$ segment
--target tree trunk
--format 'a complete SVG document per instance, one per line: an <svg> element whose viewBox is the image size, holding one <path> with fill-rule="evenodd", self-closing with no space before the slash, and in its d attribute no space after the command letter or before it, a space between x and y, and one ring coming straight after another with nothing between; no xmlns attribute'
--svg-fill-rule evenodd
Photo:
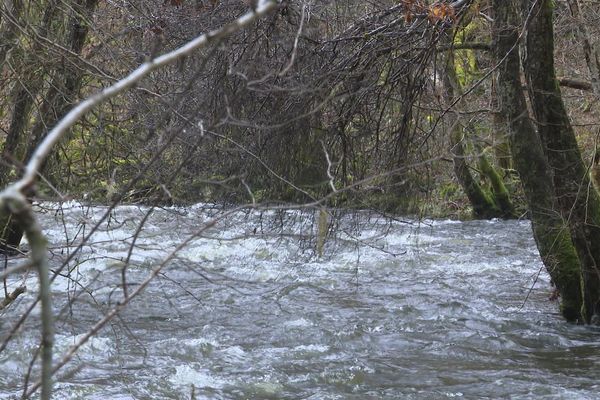
<svg viewBox="0 0 600 400"><path fill-rule="evenodd" d="M499 211L501 218L510 219L517 218L515 209L510 197L510 194L503 182L502 178L496 169L489 160L484 149L481 146L477 145L475 147L478 154L478 163L481 173L489 180L492 192L492 199Z"/></svg>
<svg viewBox="0 0 600 400"><path fill-rule="evenodd" d="M473 217L485 219L496 218L513 218L514 214L506 189L501 181L494 182L498 188L502 188L500 196L506 195L498 203L493 195L485 191L473 175L467 162L465 148L465 139L459 113L454 113L451 118L450 125L451 150L453 158L454 173L458 181L468 198L473 210ZM440 74L443 82L443 97L446 104L451 104L456 96L462 96L462 89L456 75L454 53L450 50L441 62ZM481 160L486 156L481 155L479 160L489 169L482 174L490 173L493 168L487 160ZM445 37L445 41L449 42L451 34Z"/></svg>
<svg viewBox="0 0 600 400"><path fill-rule="evenodd" d="M45 131L53 126L68 110L76 99L80 89L83 76L82 68L74 67L76 60L71 60L71 64L65 65L55 73L51 84L47 92L33 127L25 155L25 161L29 158L42 139ZM89 31L89 22L98 3L98 0L78 0L75 8L75 14L70 20L70 30L68 47L73 55L80 56Z"/></svg>
<svg viewBox="0 0 600 400"><path fill-rule="evenodd" d="M5 157L22 162L28 159L43 138L43 133L50 127L68 110L78 93L83 75L81 69L73 66L76 60L71 60L71 64L67 64L53 72L49 70L37 74L28 87L21 87L17 89L12 120L3 150ZM74 15L68 20L70 25L67 47L74 55L80 55L90 28L88 24L99 0L77 0L73 6ZM0 217L0 253L11 254L15 252L22 238L23 230L11 216L1 212ZM30 135L24 134L31 126L31 116L35 97L40 90L44 79L47 75L53 75L52 81L36 116ZM55 11L46 9L43 20L44 24L40 35L46 36L55 18ZM10 180L12 176L11 166L7 162L6 167L0 168L0 185L5 186ZM36 41L33 51L39 51L40 44Z"/></svg>
<svg viewBox="0 0 600 400"><path fill-rule="evenodd" d="M23 10L23 1L19 0L13 0L11 1L5 1L0 7L0 15L6 14L11 16L11 18L4 18L2 21L2 30L0 33L0 69L4 68L5 63L11 50L15 47L20 29L14 24L21 22Z"/></svg>
<svg viewBox="0 0 600 400"><path fill-rule="evenodd" d="M542 259L552 280L557 287L562 298L561 311L564 317L570 321L587 320L588 316L582 308L581 269L579 258L559 211L551 171L542 144L529 117L520 79L520 68L518 46L518 30L520 26L517 9L518 1L493 0L494 17L493 30L494 54L499 63L497 92L499 97L499 113L508 136L514 165L520 176L526 198L528 203L534 236Z"/></svg>
<svg viewBox="0 0 600 400"><path fill-rule="evenodd" d="M453 158L454 173L458 181L466 195L473 209L473 217L484 219L497 218L501 217L501 213L492 200L473 176L466 160L464 145L464 138L462 134L462 128L457 115L451 126L450 131L452 146L451 150Z"/></svg>
<svg viewBox="0 0 600 400"><path fill-rule="evenodd" d="M526 41L526 54L523 65L530 99L541 139L546 149L547 158L552 171L559 207L564 220L568 222L570 232L582 265L583 279L584 316L586 322L590 322L593 316L600 313L600 270L598 266L600 261L600 198L591 185L587 169L582 159L575 135L562 99L560 88L555 75L554 62L553 11L552 0L528 0L523 15L531 15Z"/></svg>
<svg viewBox="0 0 600 400"><path fill-rule="evenodd" d="M494 145L493 146L499 166L505 170L513 169L509 140L506 134L505 127L505 115L501 112L499 95L497 90L498 82L498 73L496 70L492 77L491 85L490 102L490 107L492 111L492 121Z"/></svg>
<svg viewBox="0 0 600 400"><path fill-rule="evenodd" d="M18 168L24 159L26 136L26 132L29 127L32 111L34 107L36 98L44 83L45 73L39 69L31 67L41 63L36 58L43 54L43 48L39 40L34 40L33 45L29 52L23 55L23 60L20 61L24 70L30 70L30 74L20 77L20 82L14 87L12 97L13 107L8 131L2 149L2 155L3 161L0 165L0 187L6 186L17 174L14 168ZM24 232L13 216L6 213L6 210L0 210L0 254L14 254L17 250ZM45 8L37 34L41 37L48 37L48 33L57 14L56 4L52 3ZM16 40L17 34L15 33L13 39ZM0 55L6 58L6 53ZM22 8L15 8L22 12Z"/></svg>

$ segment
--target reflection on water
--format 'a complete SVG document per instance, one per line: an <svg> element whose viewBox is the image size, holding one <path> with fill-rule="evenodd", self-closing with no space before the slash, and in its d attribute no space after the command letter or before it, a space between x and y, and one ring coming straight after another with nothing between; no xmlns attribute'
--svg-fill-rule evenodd
<svg viewBox="0 0 600 400"><path fill-rule="evenodd" d="M58 375L57 399L177 399L195 397L199 399L390 399L497 398L534 399L552 398L597 399L597 372L600 366L600 330L564 324L549 298L549 281L541 269L527 222L478 221L461 223L452 221L392 222L358 213L341 216L336 232L327 240L325 257L315 259L312 212L236 213L191 242L140 297L80 350L77 357ZM104 224L81 253L70 262L70 278L58 278L53 285L57 320L56 354L62 354L123 297L121 271L138 225L148 209L123 206ZM197 207L185 210L155 210L136 241L127 272L128 287L133 290L153 267L196 229L223 210ZM51 238L53 266L57 268L105 210L69 204L62 211L39 214ZM38 342L39 322L35 314L0 356L0 399L20 394L28 366ZM26 283L30 290L1 315L3 337L34 297L35 281L32 276ZM13 277L12 286L22 282Z"/></svg>

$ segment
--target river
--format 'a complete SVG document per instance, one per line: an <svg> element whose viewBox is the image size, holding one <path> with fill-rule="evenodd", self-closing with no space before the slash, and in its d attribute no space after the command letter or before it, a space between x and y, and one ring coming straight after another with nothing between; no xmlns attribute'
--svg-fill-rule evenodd
<svg viewBox="0 0 600 400"><path fill-rule="evenodd" d="M143 223L148 207L124 206L115 209L52 284L56 321L56 358L57 360L123 297L122 265L135 241L126 272L127 289L130 294L170 252L177 252L147 289L78 351L76 356L58 373L55 384L56 399L324 399L597 399L599 391L600 329L566 324L557 311L557 303L549 300L552 289L536 251L528 221L442 221L390 220L373 213L337 211L321 256L316 255L314 212L289 210L233 212L197 236L199 228L227 212L223 208L200 205L187 208L155 209ZM59 268L107 209L72 203L37 205L38 214L50 241L52 268ZM39 313L36 309L0 356L0 400L18 397L39 339ZM13 276L7 281L11 289L25 281L29 290L0 314L0 338L4 337L36 295L36 274ZM38 379L37 362L31 380ZM193 236L180 250L176 247Z"/></svg>

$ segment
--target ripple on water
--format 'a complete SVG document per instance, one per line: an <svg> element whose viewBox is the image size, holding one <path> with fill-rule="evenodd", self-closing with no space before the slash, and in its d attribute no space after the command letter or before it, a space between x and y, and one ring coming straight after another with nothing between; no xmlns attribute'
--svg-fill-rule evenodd
<svg viewBox="0 0 600 400"><path fill-rule="evenodd" d="M190 399L192 391L201 399L384 399L509 398L514 399L597 398L600 351L597 329L566 325L557 314L556 304L548 301L549 285L535 250L528 221L430 221L405 224L348 215L340 221L340 241L332 231L322 258L314 259L312 213L293 211L235 215L207 233L213 238L196 238L148 289L108 326L86 345L63 372L56 384L62 399ZM111 227L103 225L93 248L87 246L68 280L56 280L54 295L57 309L62 309L57 326L57 349L60 354L79 339L122 296L120 262L146 209L142 207L117 208ZM221 210L203 205L187 210L155 210L137 244L144 250L135 253L127 276L133 287L170 250L198 226ZM39 318L35 313L17 340L0 356L0 400L18 394L30 360L38 342ZM90 209L74 203L64 210L71 241L81 226L100 217L104 209ZM4 312L1 328L3 333L35 294L30 292ZM64 228L49 230L55 248L64 237ZM45 227L56 227L58 220L48 213L41 218ZM63 256L58 250L53 261L58 264ZM34 292L34 277L27 284ZM277 239L280 231L291 235ZM349 243L358 236L362 244Z"/></svg>

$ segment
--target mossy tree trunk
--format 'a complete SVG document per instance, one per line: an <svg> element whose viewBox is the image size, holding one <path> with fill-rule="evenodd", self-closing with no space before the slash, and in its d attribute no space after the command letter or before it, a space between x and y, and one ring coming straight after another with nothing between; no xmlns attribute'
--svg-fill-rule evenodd
<svg viewBox="0 0 600 400"><path fill-rule="evenodd" d="M499 209L501 217L507 219L516 218L516 214L514 206L511 199L510 194L504 183L502 178L496 169L489 160L484 149L479 146L475 146L478 153L478 164L481 172L489 181L492 192L493 200L497 208Z"/></svg>
<svg viewBox="0 0 600 400"><path fill-rule="evenodd" d="M587 169L582 159L575 134L562 99L560 88L555 75L554 60L553 1L548 0L528 1L524 5L524 14L532 16L527 28L526 53L523 64L531 105L542 141L546 147L546 153L552 172L559 205L563 217L567 222L582 265L585 313L585 319L588 323L594 315L600 315L600 198L591 185Z"/></svg>
<svg viewBox="0 0 600 400"><path fill-rule="evenodd" d="M466 155L462 130L458 117L455 117L455 120L451 126L451 137L453 165L455 175L458 181L466 195L473 209L473 217L476 218L488 219L501 217L501 213L494 203L491 197L484 190L472 174L466 159Z"/></svg>
<svg viewBox="0 0 600 400"><path fill-rule="evenodd" d="M570 235L570 230L566 227L560 212L549 163L544 152L543 145L529 117L520 77L520 67L518 45L519 24L518 1L493 0L494 18L493 28L494 54L499 63L497 92L499 97L499 113L508 136L514 165L520 176L529 207L534 236L541 256L547 270L560 293L562 301L561 310L566 319L572 321L589 319L589 314L584 310L581 287L581 264Z"/></svg>
<svg viewBox="0 0 600 400"><path fill-rule="evenodd" d="M486 168L481 170L482 175L492 179L493 190L491 193L485 190L474 176L468 163L465 144L466 140L459 113L455 113L451 116L450 127L451 148L455 176L467 196L472 207L474 217L486 219L495 218L514 218L514 208L510 201L510 197L501 179L482 152L475 158ZM462 89L456 74L454 55L451 49L446 55L441 62L440 74L442 78L444 99L447 104L451 104L457 96L462 96ZM445 45L450 46L451 33L445 39Z"/></svg>

